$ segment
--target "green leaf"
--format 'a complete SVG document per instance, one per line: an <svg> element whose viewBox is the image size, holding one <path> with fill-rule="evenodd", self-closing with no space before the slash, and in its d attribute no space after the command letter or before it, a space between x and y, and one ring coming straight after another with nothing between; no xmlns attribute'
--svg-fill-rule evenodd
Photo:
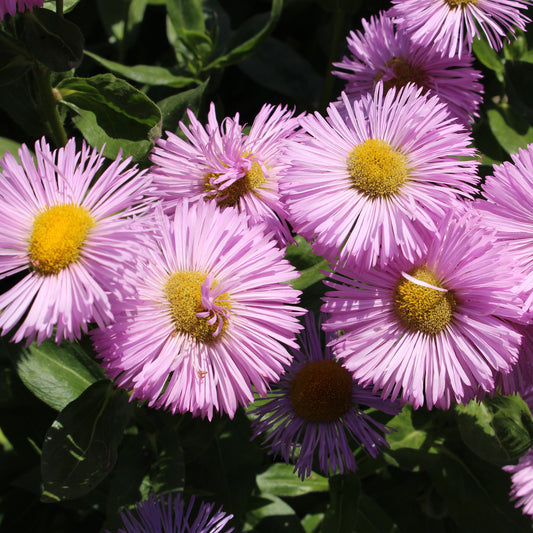
<svg viewBox="0 0 533 533"><path fill-rule="evenodd" d="M34 8L32 12L25 12L24 19L23 38L28 49L36 59L53 71L62 72L70 70L79 66L83 57L84 36L78 26L55 13L49 10L41 8Z"/></svg>
<svg viewBox="0 0 533 533"><path fill-rule="evenodd" d="M531 447L533 439L533 420L529 408L519 395L511 396L497 396L479 403L473 401L463 406L459 404L456 408L461 436L466 445L481 458L494 464L501 466L512 463L521 456Z"/></svg>
<svg viewBox="0 0 533 533"><path fill-rule="evenodd" d="M83 393L90 385L103 378L103 373L96 362L76 343L65 343L59 346L52 340L47 339L38 346L34 343L27 348L21 348L16 364L16 368L21 380L37 397L56 410L61 410Z"/></svg>
<svg viewBox="0 0 533 533"><path fill-rule="evenodd" d="M188 123L189 119L187 113L188 108L197 116L202 103L203 96L208 85L209 79L202 84L195 88L175 94L162 100L157 103L160 109L162 116L162 131L171 131L177 133L179 129L179 122Z"/></svg>
<svg viewBox="0 0 533 533"><path fill-rule="evenodd" d="M323 80L314 70L310 63L293 49L281 41L269 36L254 55L245 59L239 64L239 68L245 72L251 79L260 85L287 97L304 106L314 108L318 107L322 90Z"/></svg>
<svg viewBox="0 0 533 533"><path fill-rule="evenodd" d="M21 77L32 68L31 56L21 53L15 49L4 45L0 49L0 86L10 85Z"/></svg>
<svg viewBox="0 0 533 533"><path fill-rule="evenodd" d="M74 110L78 115L73 120L84 136L88 143L99 148L106 144L104 153L107 157L115 158L122 147L124 156L130 155L136 160L142 159L152 147L155 139L159 137L161 132L161 114L158 107L145 95L126 82L109 73L88 78L69 78L59 83L56 88L61 97L60 102Z"/></svg>
<svg viewBox="0 0 533 533"><path fill-rule="evenodd" d="M505 64L505 84L510 104L516 112L533 125L533 94L530 81L533 77L533 64L528 62L520 61L507 61Z"/></svg>
<svg viewBox="0 0 533 533"><path fill-rule="evenodd" d="M329 490L328 479L314 472L307 478L303 482L294 472L294 466L281 463L275 463L261 474L257 476L256 481L259 489L263 492L278 496L298 496L314 492L322 492Z"/></svg>
<svg viewBox="0 0 533 533"><path fill-rule="evenodd" d="M261 498L256 498L254 508L246 514L246 523L243 531L252 531L255 533L270 533L274 532L279 533L305 533L300 521L293 508L281 499L273 495L265 494L261 494Z"/></svg>
<svg viewBox="0 0 533 533"><path fill-rule="evenodd" d="M514 533L531 531L531 522L530 517L524 517L514 509L508 497L509 487L509 477L500 467L496 467L465 453L458 453L447 446L442 446L438 455L432 456L432 460L427 463L427 470L430 474L433 485L443 499L444 507L457 524L461 531L482 531L486 533L500 533L506 531L513 531Z"/></svg>
<svg viewBox="0 0 533 533"><path fill-rule="evenodd" d="M169 18L179 38L185 38L188 32L193 31L201 33L205 33L205 27L204 14L202 8L202 0L167 0L167 10Z"/></svg>
<svg viewBox="0 0 533 533"><path fill-rule="evenodd" d="M146 498L149 493L163 494L164 493L182 491L185 485L185 466L184 453L181 444L178 432L175 427L170 427L158 436L157 441L159 456L150 464L150 469L143 481L141 489L142 499Z"/></svg>
<svg viewBox="0 0 533 533"><path fill-rule="evenodd" d="M359 497L356 521L356 529L357 533L399 533L399 528L398 527L381 507L371 498L362 492Z"/></svg>
<svg viewBox="0 0 533 533"><path fill-rule="evenodd" d="M475 39L473 43L473 52L478 59L483 65L497 73L500 79L502 79L504 68L504 64L502 60L490 45L486 39L482 38L483 39Z"/></svg>
<svg viewBox="0 0 533 533"><path fill-rule="evenodd" d="M166 68L148 65L143 65L127 66L104 58L86 50L84 54L90 57L109 70L133 81L147 85L160 86L167 86L177 88L181 88L193 84L199 84L200 82L193 78L173 75L171 71Z"/></svg>
<svg viewBox="0 0 533 533"><path fill-rule="evenodd" d="M21 146L21 143L12 140L4 137L0 137L0 158L4 158L5 152L9 152L19 161L18 151Z"/></svg>
<svg viewBox="0 0 533 533"><path fill-rule="evenodd" d="M360 493L360 483L356 473L344 473L346 474L332 476L329 478L330 490L330 504L323 521L322 528L322 533L355 533L358 504Z"/></svg>
<svg viewBox="0 0 533 533"><path fill-rule="evenodd" d="M195 71L199 70L212 53L213 45L211 38L206 31L205 22L205 16L202 7L202 0L167 0L167 7L168 19L175 36L169 36L179 56L182 55L187 58L193 63L192 70Z"/></svg>
<svg viewBox="0 0 533 533"><path fill-rule="evenodd" d="M494 136L502 147L510 154L518 152L518 148L521 148L533 142L533 127L520 117L513 109L503 104L495 108L487 110L487 117L490 128Z"/></svg>
<svg viewBox="0 0 533 533"><path fill-rule="evenodd" d="M95 487L113 470L117 457L117 449L123 437L124 430L131 416L131 406L128 401L128 396L125 391L115 389L109 381L97 381L62 411L46 433L42 450L41 469L43 483L42 502L53 502L78 498L88 493Z"/></svg>
<svg viewBox="0 0 533 533"><path fill-rule="evenodd" d="M271 10L265 25L262 17L254 17L246 23L237 31L233 40L240 43L227 53L219 57L206 66L205 70L216 68L222 68L237 63L253 53L263 42L273 29L280 18L283 7L283 0L272 0Z"/></svg>
<svg viewBox="0 0 533 533"><path fill-rule="evenodd" d="M122 42L129 43L134 41L137 36L146 8L146 0L98 0L98 10L107 33L111 38L111 42Z"/></svg>
<svg viewBox="0 0 533 533"><path fill-rule="evenodd" d="M81 0L63 0L63 13L67 13L73 10L80 1ZM45 0L43 7L56 12L56 6L57 0Z"/></svg>

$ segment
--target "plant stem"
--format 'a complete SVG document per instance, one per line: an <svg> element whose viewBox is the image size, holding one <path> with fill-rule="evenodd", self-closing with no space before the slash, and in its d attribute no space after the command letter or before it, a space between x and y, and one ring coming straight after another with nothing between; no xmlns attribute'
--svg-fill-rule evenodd
<svg viewBox="0 0 533 533"><path fill-rule="evenodd" d="M56 0L56 13L60 16L62 17L63 15L63 8L64 10L63 4L63 0Z"/></svg>
<svg viewBox="0 0 533 533"><path fill-rule="evenodd" d="M54 96L52 87L50 81L51 71L42 65L37 64L34 68L34 72L37 85L37 93L36 97L39 107L39 111L42 117L56 147L65 146L68 140L57 106L57 102Z"/></svg>

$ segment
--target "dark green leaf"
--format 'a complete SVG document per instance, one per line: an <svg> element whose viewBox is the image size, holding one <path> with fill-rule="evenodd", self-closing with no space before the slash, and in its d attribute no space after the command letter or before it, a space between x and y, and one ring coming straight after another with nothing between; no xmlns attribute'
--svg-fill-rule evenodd
<svg viewBox="0 0 533 533"><path fill-rule="evenodd" d="M201 85L193 89L183 91L159 101L158 105L161 111L162 117L162 131L178 132L180 120L186 124L189 122L187 111L189 109L197 116L201 106L204 93L208 85L209 79Z"/></svg>
<svg viewBox="0 0 533 533"><path fill-rule="evenodd" d="M40 8L34 8L32 13L25 13L23 37L29 51L42 63L50 69L57 72L63 72L79 66L82 60L84 40L81 30L73 23L49 10Z"/></svg>
<svg viewBox="0 0 533 533"><path fill-rule="evenodd" d="M472 456L464 454L460 455L447 447L442 445L439 455L433 455L431 461L427 463L427 468L435 488L441 496L447 511L458 525L461 531L482 531L486 533L498 533L511 531L515 533L531 531L531 522L530 517L525 517L516 512L508 498L509 486L509 476L499 467L493 466Z"/></svg>
<svg viewBox="0 0 533 533"><path fill-rule="evenodd" d="M63 3L63 13L67 13L74 9L74 7L81 1L79 0L64 0ZM56 12L56 5L57 1L55 0L45 0L43 7L44 7L55 12Z"/></svg>
<svg viewBox="0 0 533 533"><path fill-rule="evenodd" d="M107 33L111 37L113 42L133 42L137 36L140 25L143 19L146 7L146 0L98 0L98 10Z"/></svg>
<svg viewBox="0 0 533 533"><path fill-rule="evenodd" d="M283 7L283 0L272 0L272 4L270 14L265 25L263 17L255 17L246 23L237 30L234 40L240 43L235 46L227 53L219 57L206 66L205 70L213 68L222 68L237 63L253 53L259 47L274 28L281 15Z"/></svg>
<svg viewBox="0 0 533 533"><path fill-rule="evenodd" d="M65 343L59 346L52 340L47 339L38 346L34 343L27 348L21 348L16 364L17 371L23 383L40 399L54 409L61 410L74 400L88 387L93 383L104 378L103 373L96 362L76 343Z"/></svg>
<svg viewBox="0 0 533 533"><path fill-rule="evenodd" d="M355 533L358 504L360 493L360 483L356 473L344 473L346 474L332 476L329 478L330 490L330 503L322 524L322 533Z"/></svg>
<svg viewBox="0 0 533 533"><path fill-rule="evenodd" d="M6 45L0 47L0 86L8 85L22 77L25 73L29 71L32 65L31 59L32 58Z"/></svg>
<svg viewBox="0 0 533 533"><path fill-rule="evenodd" d="M143 481L141 491L143 499L147 497L149 493L154 493L161 494L171 492L182 491L185 484L185 468L184 455L178 432L173 426L157 436L157 442L159 455L151 464L150 469Z"/></svg>
<svg viewBox="0 0 533 533"><path fill-rule="evenodd" d="M117 449L123 437L123 433L131 415L131 406L128 401L128 396L125 391L115 389L111 383L106 381L97 381L61 412L46 434L42 451L41 469L43 484L42 502L51 502L78 498L88 493L96 486L113 470L117 457Z"/></svg>
<svg viewBox="0 0 533 533"><path fill-rule="evenodd" d="M329 490L328 479L314 472L307 478L303 482L294 471L294 466L281 463L275 463L256 478L257 485L262 492L278 496L298 496L312 492L320 492Z"/></svg>
<svg viewBox="0 0 533 533"><path fill-rule="evenodd" d="M533 438L533 419L526 403L517 395L511 396L497 396L491 399L487 399L480 403L473 401L464 406L458 405L456 409L462 439L469 448L481 458L494 464L501 466L512 463L522 455L531 447Z"/></svg>
<svg viewBox="0 0 533 533"><path fill-rule="evenodd" d="M507 61L505 64L505 83L510 105L514 108L517 113L522 116L531 124L533 124L533 91L531 91L531 85L530 80L533 79L533 64L521 61Z"/></svg>
<svg viewBox="0 0 533 533"><path fill-rule="evenodd" d="M256 504L253 509L246 514L247 531L251 530L255 533L270 533L274 532L279 533L305 533L303 528L294 510L285 502L281 499L275 496L267 494L261 494L261 498L256 500Z"/></svg>
<svg viewBox="0 0 533 533"><path fill-rule="evenodd" d="M518 152L518 148L524 148L529 144L533 142L533 127L524 120L508 106L503 104L495 108L487 110L487 117L490 128L494 136L502 147L510 154Z"/></svg>
<svg viewBox="0 0 533 533"><path fill-rule="evenodd" d="M157 106L145 95L123 80L117 78L111 74L104 74L88 78L69 78L60 82L56 88L61 96L61 102L75 111L78 115L73 120L89 143L100 148L106 143L104 154L111 158L116 157L121 147L125 156L131 155L137 160L145 156L161 133L161 115Z"/></svg>
<svg viewBox="0 0 533 533"><path fill-rule="evenodd" d="M314 108L318 106L322 90L323 80L313 69L310 63L293 49L279 40L268 37L254 55L243 60L239 66L252 80L261 85L293 100L307 107Z"/></svg>
<svg viewBox="0 0 533 533"><path fill-rule="evenodd" d="M199 82L193 78L173 75L167 68L148 65L143 65L127 66L101 57L89 51L85 51L85 55L90 57L109 70L133 81L144 84L158 86L167 86L177 88L181 88L193 84L198 84Z"/></svg>
<svg viewBox="0 0 533 533"><path fill-rule="evenodd" d="M356 529L357 533L399 533L399 528L391 519L383 509L371 498L362 492L359 497L356 524Z"/></svg>

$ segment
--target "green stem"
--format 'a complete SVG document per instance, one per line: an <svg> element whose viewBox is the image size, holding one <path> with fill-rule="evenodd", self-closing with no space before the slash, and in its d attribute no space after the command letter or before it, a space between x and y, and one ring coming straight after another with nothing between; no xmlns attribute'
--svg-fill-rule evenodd
<svg viewBox="0 0 533 533"><path fill-rule="evenodd" d="M344 28L347 15L346 11L341 7L337 7L334 12L333 19L333 29L330 50L327 67L327 70L324 82L324 87L322 93L319 110L324 113L330 101L333 90L335 78L331 72L332 68L332 63L338 59L338 56L341 42L344 36Z"/></svg>
<svg viewBox="0 0 533 533"><path fill-rule="evenodd" d="M63 15L64 6L63 5L63 0L56 0L56 13L60 16L62 17Z"/></svg>
<svg viewBox="0 0 533 533"><path fill-rule="evenodd" d="M37 85L37 99L39 111L54 142L57 147L65 146L68 140L58 109L56 100L54 96L50 80L51 71L42 65L37 64L34 68L34 72Z"/></svg>

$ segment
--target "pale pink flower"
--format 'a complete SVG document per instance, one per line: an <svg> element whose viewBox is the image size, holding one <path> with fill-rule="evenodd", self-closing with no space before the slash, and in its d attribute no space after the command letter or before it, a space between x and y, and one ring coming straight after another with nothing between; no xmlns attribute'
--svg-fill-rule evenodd
<svg viewBox="0 0 533 533"><path fill-rule="evenodd" d="M101 328L113 319L109 301L110 294L120 297L133 289L125 276L125 264L134 262L139 252L140 238L132 225L132 215L145 213L148 209L149 177L135 167L127 168L131 159L111 161L108 166L102 154L84 144L80 152L76 150L75 140L71 139L64 148L52 151L44 139L35 143L35 162L26 144L19 151L20 163L8 152L0 162L0 277L9 288L0 295L0 327L3 335L16 328L13 341L18 342L24 339L29 343L36 338L38 343L54 334L56 342L66 339L72 341L86 331L89 323L94 322Z"/></svg>
<svg viewBox="0 0 533 533"><path fill-rule="evenodd" d="M466 125L478 115L478 109L482 100L483 86L479 81L482 73L472 67L474 58L470 52L463 53L461 57L447 57L438 52L434 46L418 44L411 39L407 33L397 26L388 14L381 12L379 17L371 17L369 22L363 19L362 23L363 31L351 32L347 39L349 54L333 65L341 70L332 72L340 78L346 80L345 92L349 99L357 99L364 94L373 92L377 83L382 82L386 89L393 87L400 88L411 82L432 95L436 95L447 105L451 115L456 117Z"/></svg>
<svg viewBox="0 0 533 533"><path fill-rule="evenodd" d="M247 217L230 208L221 211L214 203L181 201L176 207L174 219L169 219L159 210L149 226L155 245L146 247L135 277L138 294L129 300L112 302L116 321L107 328L93 333L94 345L109 375L120 386L132 391L131 398L147 399L150 406L212 418L215 409L233 416L238 406L253 401L253 390L264 396L270 383L278 380L283 368L292 358L286 346L295 346L294 337L300 326L296 317L304 311L297 306L300 292L287 283L298 276L271 234L265 234L263 225L250 225Z"/></svg>
<svg viewBox="0 0 533 533"><path fill-rule="evenodd" d="M392 0L393 5L389 12L401 27L412 36L413 40L423 46L435 46L437 50L448 56L461 56L464 49L471 50L474 39L485 35L491 47L496 50L501 49L504 39L509 40L509 34L514 36L516 29L524 30L526 23L531 21L524 13L531 4L531 0Z"/></svg>

